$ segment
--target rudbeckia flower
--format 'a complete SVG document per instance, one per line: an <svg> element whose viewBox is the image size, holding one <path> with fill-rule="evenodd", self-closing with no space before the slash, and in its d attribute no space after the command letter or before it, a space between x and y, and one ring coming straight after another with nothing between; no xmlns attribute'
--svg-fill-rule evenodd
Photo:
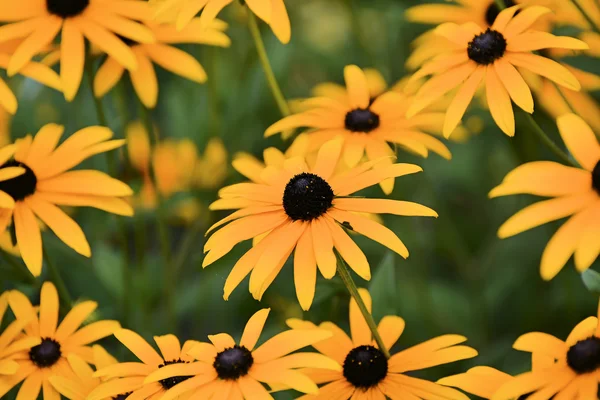
<svg viewBox="0 0 600 400"><path fill-rule="evenodd" d="M265 169L258 181L237 184L223 188L219 193L220 199L213 203L213 208L240 209L209 228L209 232L225 224L230 223L216 232L205 242L203 267L208 266L228 253L236 244L268 232L267 236L243 256L234 266L225 283L224 294L225 300L247 275L251 273L249 288L255 299L260 299L294 250L294 271L297 296L303 309L308 310L314 298L317 266L326 279L330 279L336 274L336 258L334 248L358 275L367 280L371 277L369 264L363 252L344 230L349 229L364 235L384 245L406 258L409 252L396 234L384 226L353 212L421 216L438 216L431 208L414 203L394 200L361 198L351 196L356 192L387 179L423 171L419 166L408 164L389 164L384 167L376 168L380 160L369 162L340 174L333 174L342 151L343 140L339 138L323 144L319 152L314 167L308 167L303 157L294 157L286 160L281 168L274 167Z"/></svg>
<svg viewBox="0 0 600 400"><path fill-rule="evenodd" d="M600 146L592 130L579 116L568 114L558 119L558 125L562 138L570 152L582 168L569 167L555 162L542 161L527 163L518 167L507 175L501 184L490 192L490 197L495 197L516 194L529 194L555 198L534 204L520 211L504 223L499 229L498 234L500 238L506 238L551 221L571 216L558 230L550 240L543 253L540 268L542 278L550 280L560 271L574 253L576 269L581 272L589 268L600 252L600 243L598 239L600 232Z"/></svg>
<svg viewBox="0 0 600 400"><path fill-rule="evenodd" d="M42 52L60 32L61 41L60 48L61 57L60 61L62 89L67 100L71 102L77 93L83 76L85 59L85 38L102 50L113 57L129 70L134 70L138 67L135 54L131 50L119 37L123 37L142 43L152 43L154 38L150 30L134 20L147 20L151 17L149 6L145 1L129 0L24 0L16 2L3 2L0 6L0 21L12 21L0 28L0 42L20 38L24 39L10 58L8 65L8 75L12 76L22 70L34 56Z"/></svg>
<svg viewBox="0 0 600 400"><path fill-rule="evenodd" d="M424 157L428 155L429 149L448 159L452 156L446 146L437 139L423 132L432 125L432 120L439 121L439 113L424 113L414 118L406 118L406 111L410 104L407 97L400 93L386 92L373 99L365 73L356 65L348 65L344 70L347 92L345 98L335 99L327 97L319 97L308 99L303 103L309 110L286 117L270 126L265 133L267 137L283 131L300 127L313 128L307 134L309 141L309 152L319 148L327 141L341 135L344 140L343 158L348 167L355 167L366 153L368 160L376 160L387 157L377 168L391 164L394 153L388 142L400 145ZM394 182L390 180L383 188L386 193L391 193Z"/></svg>
<svg viewBox="0 0 600 400"><path fill-rule="evenodd" d="M57 147L65 127L54 124L48 124L41 129L33 139L31 135L17 141L14 159L0 158L4 167L19 167L25 169L24 173L13 178L0 182L0 191L6 192L15 202L14 210L8 209L0 209L0 230L5 230L12 220L23 260L34 276L39 276L42 268L42 237L36 216L43 222L66 244L77 252L87 257L91 256L91 250L83 232L77 223L57 206L84 206L97 208L120 215L132 215L133 211L126 201L121 198L132 194L131 189L125 184L100 171L90 170L68 171L89 157L122 146L124 140L109 140L113 134L108 128L96 126L83 129L75 133ZM0 149L0 155L13 150L10 145Z"/></svg>
<svg viewBox="0 0 600 400"><path fill-rule="evenodd" d="M45 282L42 286L40 298L39 315L26 296L20 292L14 290L9 293L9 304L17 319L29 321L24 328L25 332L23 339L39 340L39 344L31 348L24 348L13 357L19 365L17 372L12 376L0 379L0 396L2 396L24 379L17 398L30 399L37 399L39 392L43 389L43 398L47 400L59 398L59 394L50 383L49 378L53 376L71 377L67 359L70 354L75 354L89 363L93 363L93 352L89 344L110 335L120 327L117 321L106 320L93 322L80 329L81 325L97 307L97 302L87 301L76 304L58 325L59 305L59 298L53 283Z"/></svg>
<svg viewBox="0 0 600 400"><path fill-rule="evenodd" d="M151 30L156 40L154 43L140 43L132 41L127 42L136 58L138 68L129 72L134 89L142 103L148 108L154 108L157 104L159 89L158 80L153 66L153 62L178 75L198 83L204 83L207 78L205 71L200 63L193 56L171 45L176 44L187 43L213 45L227 48L230 44L230 40L223 31L227 26L224 22L216 20L208 27L203 29L199 27L199 19L194 19L185 29L178 31L171 24L160 24L147 22L146 26ZM102 97L112 89L120 80L124 72L125 68L115 56L109 55L96 73L94 81L94 92L97 97Z"/></svg>
<svg viewBox="0 0 600 400"><path fill-rule="evenodd" d="M320 388L318 394L304 396L299 399L329 400L335 398L340 400L355 399L383 399L387 397L393 400L415 399L435 400L439 399L468 400L466 396L456 390L422 379L409 376L405 373L475 357L478 352L467 346L457 346L467 338L457 335L444 335L403 350L387 359L372 338L371 332L355 301L351 298L349 318L351 337L332 322L321 323L318 327L311 322L294 319L288 320L288 325L294 329L308 330L313 329L329 330L333 337L311 345L318 350L343 365L342 371L329 371L318 367L302 370L317 383L325 385ZM405 320L396 316L385 316L378 325L378 330L385 345L389 349L397 342L405 328ZM371 297L367 290L359 289L361 297L371 313Z"/></svg>
<svg viewBox="0 0 600 400"><path fill-rule="evenodd" d="M526 69L549 79L558 84L573 90L580 90L580 84L572 73L560 64L550 59L532 53L532 51L550 48L585 49L589 46L575 38L556 36L549 33L530 29L531 25L541 16L551 11L547 7L535 6L527 8L515 16L519 8L515 6L504 10L499 14L491 28L484 29L473 23L459 25L452 23L445 23L436 28L436 33L452 42L450 50L434 58L413 75L414 80L425 76L434 75L419 89L406 115L413 116L452 89L460 87L446 113L443 132L447 138L460 121L481 83L485 82L487 102L492 116L501 130L509 136L513 136L515 132L514 117L511 100L526 112L533 113L534 104L530 89L515 67Z"/></svg>
<svg viewBox="0 0 600 400"><path fill-rule="evenodd" d="M145 379L151 374L166 366L174 364L184 364L192 362L194 358L187 354L193 346L199 342L188 340L181 346L177 337L171 334L160 336L155 336L154 340L160 349L161 355L138 334L128 329L122 329L115 332L115 337L135 355L142 362L127 362L110 365L100 369L94 373L94 377L105 379L107 381L100 384L88 395L87 400L103 400L109 398L124 398L128 395L139 399L162 398L168 390L189 377L177 377L145 383Z"/></svg>
<svg viewBox="0 0 600 400"><path fill-rule="evenodd" d="M235 0L151 0L150 2L155 4L155 17L159 19L174 20L178 30L184 29L201 10L202 12L200 16L201 26L207 27L227 5L231 4ZM291 29L289 17L283 0L247 0L243 3L248 6L250 12L252 12L270 26L276 36L282 43L286 44L290 41L291 35Z"/></svg>
<svg viewBox="0 0 600 400"><path fill-rule="evenodd" d="M533 358L544 358L548 361L544 367L518 375L500 387L490 399L495 400L505 400L517 398L522 395L530 395L534 398L545 399L597 399L598 387L600 380L600 327L597 317L589 317L576 325L565 341L559 339L549 334L540 332L530 332L519 337L512 348L531 353Z"/></svg>
<svg viewBox="0 0 600 400"><path fill-rule="evenodd" d="M340 365L328 357L319 354L306 352L291 354L295 351L325 339L332 335L329 331L316 329L304 330L288 330L278 334L269 339L260 346L256 347L269 313L269 309L262 309L253 315L246 325L239 344L227 333L223 333L209 336L210 343L199 343L188 352L198 361L190 364L182 364L166 366L147 377L146 382L155 382L173 381L178 383L160 399L165 400L175 399L182 395L186 395L191 399L224 399L248 400L263 399L268 400L273 398L261 383L272 385L282 385L304 393L315 393L318 389L314 382L299 371L300 368L319 366L329 371L341 370Z"/></svg>

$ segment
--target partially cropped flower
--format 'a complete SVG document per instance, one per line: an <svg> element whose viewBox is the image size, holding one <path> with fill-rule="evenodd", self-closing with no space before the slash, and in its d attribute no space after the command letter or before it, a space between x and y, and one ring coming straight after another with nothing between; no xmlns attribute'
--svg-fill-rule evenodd
<svg viewBox="0 0 600 400"><path fill-rule="evenodd" d="M52 376L72 377L72 372L69 368L67 358L71 355L77 355L86 362L93 363L93 351L90 344L111 334L120 327L117 321L105 320L93 322L81 328L82 324L97 307L97 302L87 301L76 304L59 325L59 298L53 283L45 282L42 286L40 298L39 313L32 305L25 295L15 290L10 292L8 301L13 312L18 320L30 321L24 327L25 333L23 339L37 340L39 344L29 348L23 347L13 358L19 365L17 372L12 376L0 379L0 396L2 396L19 383L24 380L17 397L21 399L36 399L43 388L43 400L54 400L60 396L48 380Z"/></svg>
<svg viewBox="0 0 600 400"><path fill-rule="evenodd" d="M404 257L408 257L408 250L396 234L384 226L352 212L421 216L438 216L429 208L415 203L384 199L373 199L351 196L357 192L385 180L422 171L419 166L408 164L390 164L377 168L381 160L375 160L338 174L333 173L342 153L343 139L338 138L323 144L313 167L308 167L304 157L295 157L285 160L282 167L267 167L256 181L237 184L223 188L219 193L220 198L211 207L215 209L239 209L237 211L213 225L209 232L225 224L206 241L204 248L206 255L203 262L205 268L228 253L237 244L268 232L267 236L243 256L234 266L225 283L224 294L225 300L250 272L250 292L259 300L278 274L293 251L296 292L302 308L307 310L312 303L315 291L317 266L325 278L330 279L336 274L336 258L334 248L357 274L367 281L371 276L369 264L363 252L348 235L344 229L353 230L379 242ZM247 175L251 180L256 177L252 170Z"/></svg>
<svg viewBox="0 0 600 400"><path fill-rule="evenodd" d="M478 353L470 347L458 344L464 342L466 338L459 335L444 335L403 350L387 359L374 340L370 330L354 299L351 299L349 319L351 338L333 322L324 322L317 326L311 322L294 319L288 320L288 325L294 329L308 330L313 329L329 330L333 337L311 345L318 350L343 365L342 371L329 371L318 367L302 370L317 383L325 385L320 388L318 394L302 396L301 400L328 400L334 398L341 400L357 399L383 399L387 397L393 400L417 399L434 400L440 399L469 400L466 396L456 390L422 379L409 376L404 373L416 371L456 361L475 357ZM385 316L380 322L377 329L385 346L389 349L397 342L405 328L405 320L396 316ZM371 297L366 289L358 289L367 309L371 312Z"/></svg>
<svg viewBox="0 0 600 400"><path fill-rule="evenodd" d="M188 352L198 361L190 364L171 365L157 371L146 378L146 382L155 382L173 381L178 383L160 399L165 400L175 399L182 395L187 395L191 399L211 399L220 398L226 400L235 399L239 400L274 399L261 383L272 385L283 385L303 393L315 393L318 389L314 382L298 369L318 366L329 371L341 370L340 365L328 357L315 353L303 352L290 354L300 349L330 337L331 333L326 330L313 329L305 330L288 330L278 334L269 339L260 346L256 347L269 313L269 309L261 309L250 318L238 344L227 332L209 336L210 343L199 343Z"/></svg>
<svg viewBox="0 0 600 400"><path fill-rule="evenodd" d="M192 180L192 187L202 189L213 189L221 187L227 175L229 166L228 159L228 152L223 142L220 138L214 137L209 139L202 155L200 155L196 163Z"/></svg>
<svg viewBox="0 0 600 400"><path fill-rule="evenodd" d="M145 24L155 37L156 41L152 43L140 43L133 41L126 42L135 56L138 68L129 72L134 89L143 104L149 108L154 108L157 104L159 89L158 79L153 64L154 63L178 75L198 83L204 83L207 78L205 71L200 63L188 53L173 46L175 44L187 43L212 45L226 47L230 46L230 38L223 32L227 26L224 22L217 20L213 21L210 26L203 29L199 27L199 19L194 19L185 29L178 31L171 24L160 24L147 22ZM97 97L102 97L107 93L118 83L126 69L115 56L109 55L99 69L94 80L94 92Z"/></svg>
<svg viewBox="0 0 600 400"><path fill-rule="evenodd" d="M590 127L579 117L573 114L568 114L558 119L558 125L562 138L570 152L582 168L569 167L555 162L543 161L527 163L518 167L507 175L501 184L490 192L490 197L495 197L516 194L530 194L553 198L529 206L515 214L500 227L498 232L499 238L506 238L554 220L570 217L558 230L548 243L542 255L540 271L542 278L549 280L556 276L574 253L577 271L583 271L590 267L600 252L600 243L598 239L600 232L600 145Z"/></svg>
<svg viewBox="0 0 600 400"><path fill-rule="evenodd" d="M73 100L79 88L83 76L85 59L85 38L108 54L112 56L128 69L133 70L138 68L135 55L119 37L122 37L143 43L151 43L155 40L151 31L135 21L147 20L151 17L149 5L145 1L131 0L45 0L25 0L17 2L1 2L0 7L0 21L12 23L0 27L0 41L23 38L23 41L12 55L8 64L8 75L12 76L22 70L34 56L40 53L60 34L61 73L62 89L67 100Z"/></svg>
<svg viewBox="0 0 600 400"><path fill-rule="evenodd" d="M150 0L150 3L154 5L156 18L161 19L174 20L178 30L184 29L201 10L200 19L202 28L208 26L227 5L231 4L235 0ZM274 33L281 42L285 44L289 42L291 37L291 29L289 17L283 0L247 0L243 3L248 6L250 12L252 12L270 26Z"/></svg>
<svg viewBox="0 0 600 400"><path fill-rule="evenodd" d="M0 230L4 231L12 220L23 260L34 276L39 276L42 268L42 239L37 217L43 222L66 244L77 252L87 257L91 255L90 247L82 230L76 222L57 206L83 206L96 208L120 215L133 215L133 210L122 197L131 195L132 191L127 185L97 170L69 170L91 156L123 146L124 140L109 140L113 134L108 128L96 126L85 128L73 134L57 147L64 130L63 126L48 123L33 137L29 135L16 141L14 159L0 157L3 167L19 167L25 169L24 173L11 179L0 182L0 191L6 192L15 202L14 210L8 209L0 209ZM10 145L0 149L0 154L14 151Z"/></svg>
<svg viewBox="0 0 600 400"><path fill-rule="evenodd" d="M368 160L386 159L376 168L382 168L393 163L394 151L388 143L397 144L425 158L431 150L448 159L451 157L449 150L442 142L424 132L432 127L432 121L440 121L440 113L424 113L414 118L406 118L406 112L410 104L407 97L400 93L390 91L373 98L365 73L356 65L345 66L344 73L346 84L346 96L342 98L317 97L306 100L303 104L307 111L286 117L272 125L265 131L265 136L270 136L280 132L299 127L313 128L307 134L309 141L309 152L319 148L327 141L341 135L344 141L343 158L349 168L356 166L366 153ZM393 190L393 180L388 180L382 187L387 194Z"/></svg>
<svg viewBox="0 0 600 400"><path fill-rule="evenodd" d="M541 16L550 12L548 8L534 6L522 10L515 16L519 8L515 6L504 10L499 14L491 28L485 29L473 23L460 25L449 23L442 24L436 29L436 33L452 42L449 50L431 60L413 75L413 79L434 75L420 88L406 115L413 116L452 89L460 87L446 113L443 132L448 137L460 121L481 83L485 82L487 102L492 116L502 131L511 136L515 134L515 125L511 99L526 112L532 113L534 108L533 98L529 87L515 67L527 69L552 81L573 90L580 90L580 84L572 73L562 65L550 59L531 53L536 50L551 48L584 49L588 47L585 43L575 38L556 36L549 33L530 29L531 25Z"/></svg>

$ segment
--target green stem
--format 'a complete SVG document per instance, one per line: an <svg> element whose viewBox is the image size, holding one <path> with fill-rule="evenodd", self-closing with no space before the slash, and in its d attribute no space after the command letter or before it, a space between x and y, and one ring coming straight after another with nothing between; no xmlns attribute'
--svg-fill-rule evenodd
<svg viewBox="0 0 600 400"><path fill-rule="evenodd" d="M256 47L259 58L267 80L269 87L281 113L285 117L291 114L289 107L282 92L275 76L269 60L266 51L255 16L250 10L247 10L248 18L248 23L251 34Z"/></svg>
<svg viewBox="0 0 600 400"><path fill-rule="evenodd" d="M557 146L547 135L544 131L535 120L532 115L524 112L525 118L529 124L533 131L543 144L550 150L563 162L569 165L575 167L579 166L571 160L568 155Z"/></svg>
<svg viewBox="0 0 600 400"><path fill-rule="evenodd" d="M580 5L578 0L570 0L573 4L588 23L590 25L590 29L594 31L595 33L600 34L600 29L594 22L591 18L585 11L581 5Z"/></svg>
<svg viewBox="0 0 600 400"><path fill-rule="evenodd" d="M73 303L72 299L62 278L60 275L59 271L54 264L49 256L47 251L43 248L43 255L46 262L47 268L51 276L51 278L58 292L60 301L67 309L71 309Z"/></svg>
<svg viewBox="0 0 600 400"><path fill-rule="evenodd" d="M15 272L22 277L24 281L31 285L36 284L36 279L26 267L24 268L22 264L20 264L12 257L4 251L0 249L0 255L5 262L10 265Z"/></svg>
<svg viewBox="0 0 600 400"><path fill-rule="evenodd" d="M383 341L377 329L377 326L371 314L368 310L360 295L357 287L346 264L340 256L336 253L337 261L337 271L348 291L357 304L359 309L361 312L378 346L380 351L384 354L386 358L390 359L390 354Z"/></svg>
<svg viewBox="0 0 600 400"><path fill-rule="evenodd" d="M506 4L505 4L504 0L494 0L496 4L496 5L500 11L504 10L506 8Z"/></svg>

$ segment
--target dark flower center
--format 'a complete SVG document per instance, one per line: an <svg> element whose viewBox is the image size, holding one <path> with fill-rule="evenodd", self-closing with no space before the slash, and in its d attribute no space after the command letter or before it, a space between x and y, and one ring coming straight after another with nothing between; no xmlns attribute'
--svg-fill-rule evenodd
<svg viewBox="0 0 600 400"><path fill-rule="evenodd" d="M169 390L176 385L192 377L193 376L173 376L175 377L170 377L159 381L165 390ZM180 359L175 360L167 361L163 364L159 365L159 368L166 367L164 366L175 364L184 363L188 363ZM121 398L124 399L130 394L129 393L119 396L126 396Z"/></svg>
<svg viewBox="0 0 600 400"><path fill-rule="evenodd" d="M386 377L388 370L388 361L382 352L378 349L369 345L362 345L351 350L346 357L343 366L343 374L347 381L356 387L366 389L376 385Z"/></svg>
<svg viewBox="0 0 600 400"><path fill-rule="evenodd" d="M29 354L30 359L37 367L42 368L46 368L51 366L55 364L61 357L61 348L60 344L56 341L52 339L48 338L43 338L40 344L31 348Z"/></svg>
<svg viewBox="0 0 600 400"><path fill-rule="evenodd" d="M235 345L234 347L228 348L217 354L213 365L220 379L227 380L236 380L241 377L246 375L252 366L254 361L251 352L246 347Z"/></svg>
<svg viewBox="0 0 600 400"><path fill-rule="evenodd" d="M56 15L62 18L74 17L80 14L87 8L89 4L89 0L46 0L46 4L48 12L52 14Z"/></svg>
<svg viewBox="0 0 600 400"><path fill-rule="evenodd" d="M293 177L287 184L284 191L283 200L283 206L286 213L293 221L297 220L310 221L322 215L332 206L332 202L334 195L332 188L325 180L318 176L310 173L301 173Z"/></svg>
<svg viewBox="0 0 600 400"><path fill-rule="evenodd" d="M13 178L4 181L0 181L0 191L3 191L10 195L15 201L20 201L35 193L37 182L37 178L33 171L26 165L15 160L11 160L0 167L0 168L11 167L21 167L25 169L25 173Z"/></svg>
<svg viewBox="0 0 600 400"><path fill-rule="evenodd" d="M596 165L592 172L592 187L599 195L600 193L600 160Z"/></svg>
<svg viewBox="0 0 600 400"><path fill-rule="evenodd" d="M360 132L367 133L375 129L379 126L380 122L379 116L368 108L366 109L357 108L347 113L345 117L345 128L353 132Z"/></svg>
<svg viewBox="0 0 600 400"><path fill-rule="evenodd" d="M124 400L133 392L127 392L129 393L120 394L117 396L113 397L113 400Z"/></svg>
<svg viewBox="0 0 600 400"><path fill-rule="evenodd" d="M485 14L485 19L488 25L491 26L495 21L501 10L498 7L495 1L492 1L488 7ZM516 5L514 1L512 0L503 0L503 2L506 8L512 7L512 6Z"/></svg>
<svg viewBox="0 0 600 400"><path fill-rule="evenodd" d="M496 60L501 58L504 54L507 46L507 42L501 33L488 28L485 32L474 37L474 38L468 45L467 53L470 59L481 65L486 65L491 64Z"/></svg>
<svg viewBox="0 0 600 400"><path fill-rule="evenodd" d="M596 370L600 365L600 338L593 336L592 337L582 340L571 346L567 353L567 363L572 370L579 374L588 373Z"/></svg>

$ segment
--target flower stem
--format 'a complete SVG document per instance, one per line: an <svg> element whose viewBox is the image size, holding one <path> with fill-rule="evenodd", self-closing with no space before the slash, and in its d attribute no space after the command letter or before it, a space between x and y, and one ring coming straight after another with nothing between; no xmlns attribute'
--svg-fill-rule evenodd
<svg viewBox="0 0 600 400"><path fill-rule="evenodd" d="M595 33L600 34L600 29L594 22L586 12L580 4L578 0L570 0L573 4L588 23L590 25L590 29L594 31Z"/></svg>
<svg viewBox="0 0 600 400"><path fill-rule="evenodd" d="M255 44L260 61L273 96L282 115L285 117L291 114L289 107L285 98L275 77L274 73L267 55L257 22L256 18L251 10L247 10L248 18L248 23L252 38Z"/></svg>
<svg viewBox="0 0 600 400"><path fill-rule="evenodd" d="M377 326L371 314L368 310L360 295L357 287L344 260L336 253L337 261L337 271L348 291L357 304L359 309L361 312L381 352L389 359L390 355L389 351L386 347L377 329Z"/></svg>
<svg viewBox="0 0 600 400"><path fill-rule="evenodd" d="M569 165L575 167L579 166L571 160L568 155L557 146L547 135L544 131L535 120L531 114L524 112L525 118L529 124L533 131L543 144L550 150L563 162Z"/></svg>
<svg viewBox="0 0 600 400"><path fill-rule="evenodd" d="M500 11L504 10L506 8L506 4L505 4L504 0L494 0L496 4L496 5Z"/></svg>
<svg viewBox="0 0 600 400"><path fill-rule="evenodd" d="M58 292L60 301L63 305L65 307L69 310L71 309L73 303L72 299L64 282L58 270L50 258L46 249L43 249L43 255L46 262L47 268L51 276L51 278Z"/></svg>

